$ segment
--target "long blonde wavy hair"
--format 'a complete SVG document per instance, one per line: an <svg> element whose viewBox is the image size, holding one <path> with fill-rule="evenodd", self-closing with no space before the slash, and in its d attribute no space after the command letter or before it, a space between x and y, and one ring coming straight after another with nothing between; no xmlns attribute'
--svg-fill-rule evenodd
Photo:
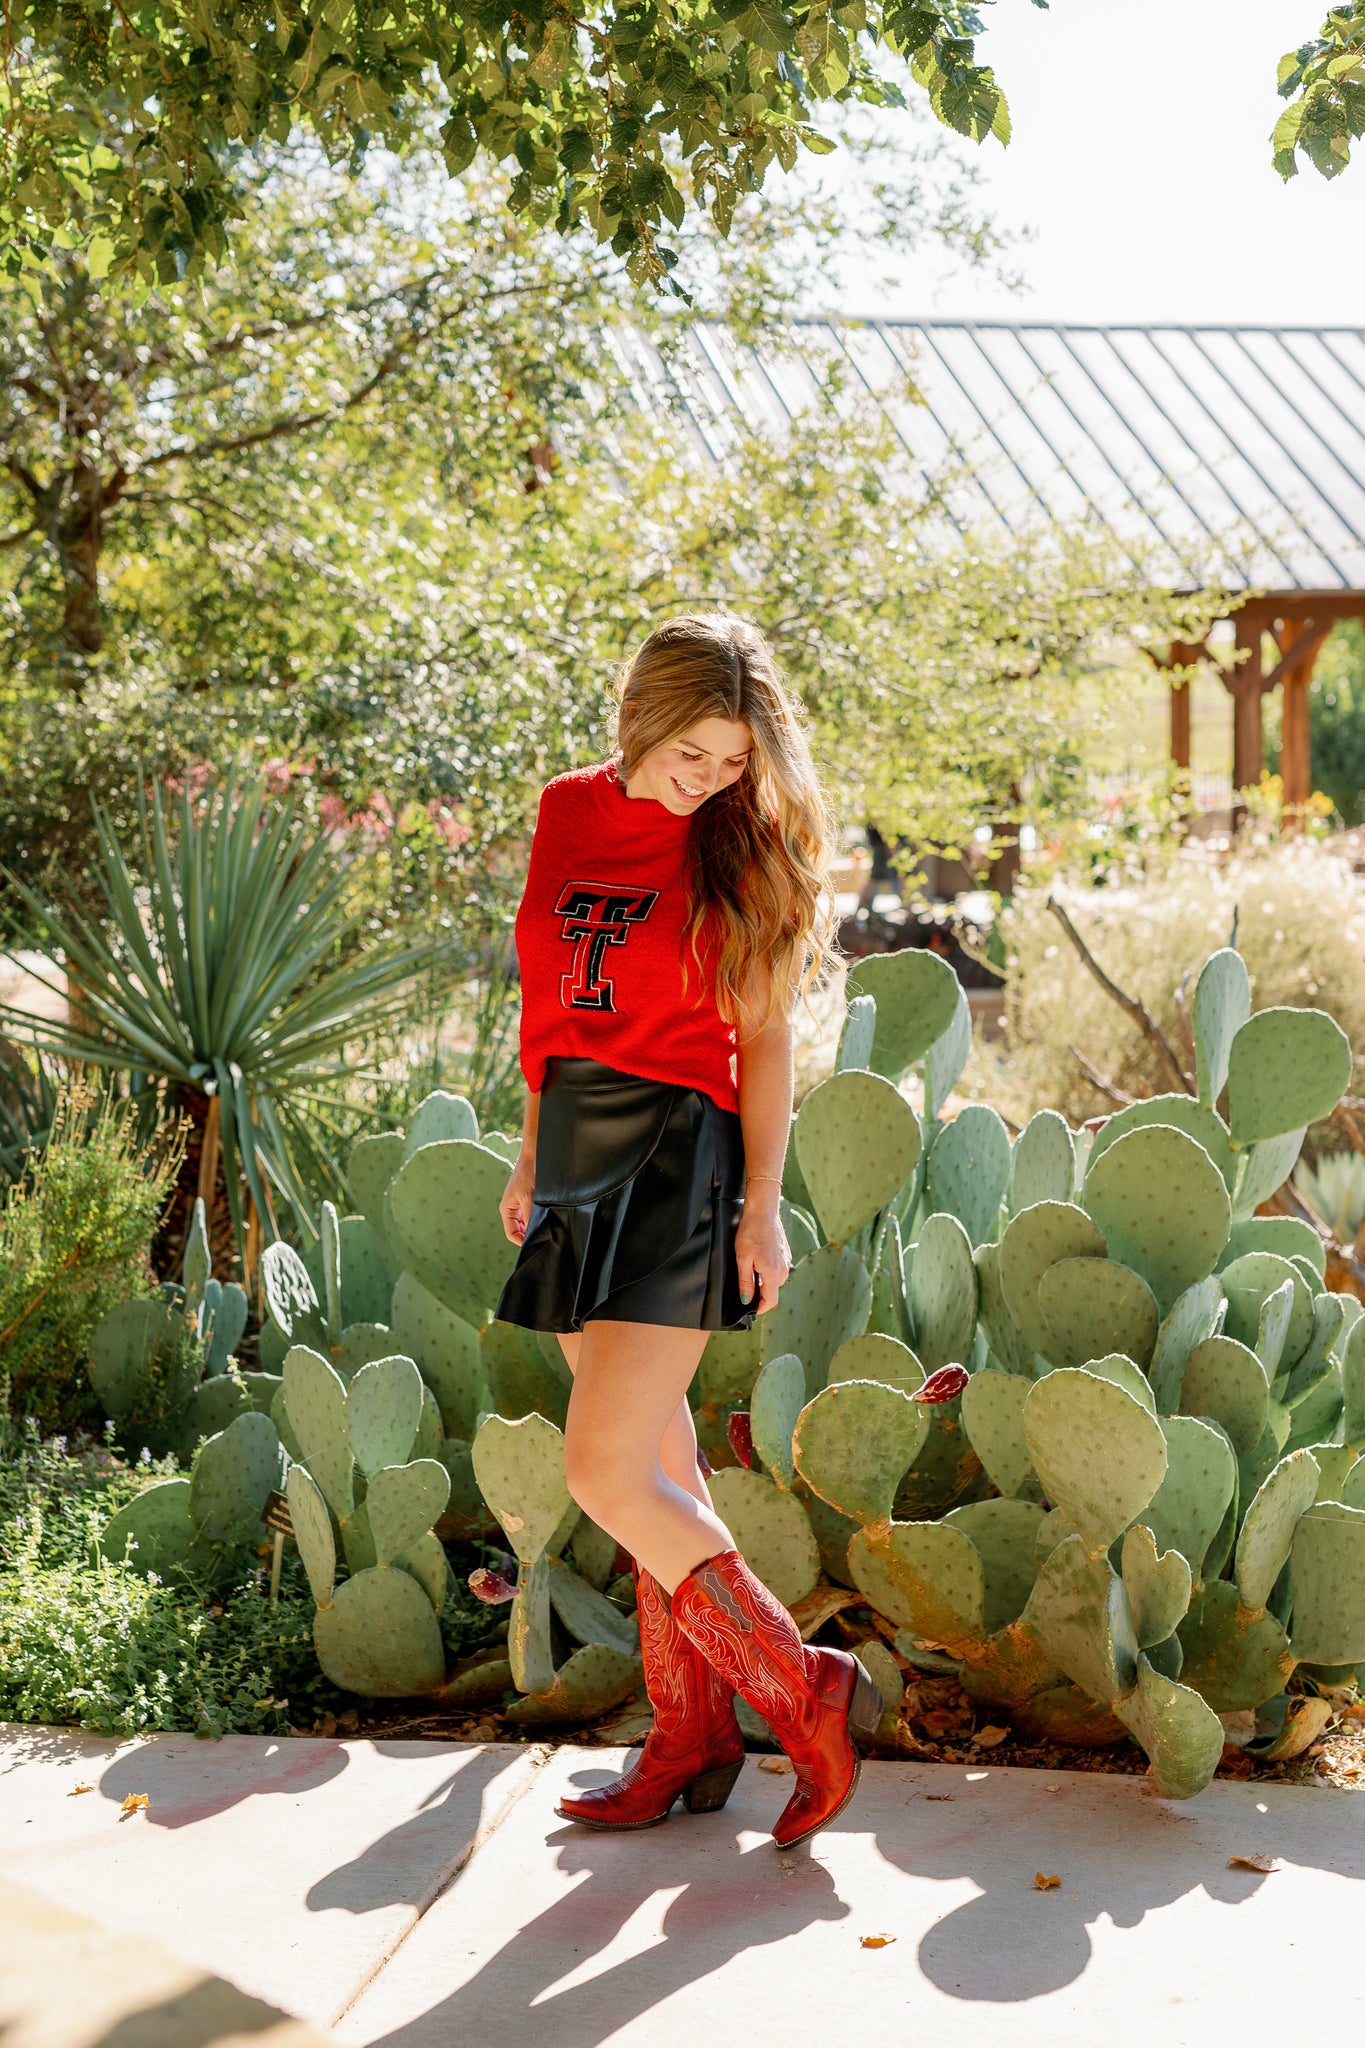
<svg viewBox="0 0 1365 2048"><path fill-rule="evenodd" d="M771 648L758 628L723 613L674 617L653 631L624 667L618 680L616 766L624 782L646 756L709 717L747 724L754 743L741 777L706 800L692 819L690 837L688 938L698 971L713 973L721 1016L754 1029L815 987L838 957L829 873L836 845L836 821L818 780L801 714L786 688ZM755 1000L762 967L769 970L767 1002Z"/></svg>

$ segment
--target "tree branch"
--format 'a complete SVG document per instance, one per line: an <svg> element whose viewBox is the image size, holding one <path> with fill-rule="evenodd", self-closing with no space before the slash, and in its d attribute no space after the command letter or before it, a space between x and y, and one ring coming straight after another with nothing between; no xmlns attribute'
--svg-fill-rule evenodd
<svg viewBox="0 0 1365 2048"><path fill-rule="evenodd" d="M1141 1000L1127 994L1106 974L1090 951L1065 909L1055 897L1050 895L1046 907L1055 915L1079 956L1102 988L1132 1019L1155 1049L1163 1068L1178 1092L1192 1094L1196 1092L1188 1076L1177 1062L1168 1042Z"/></svg>
<svg viewBox="0 0 1365 2048"><path fill-rule="evenodd" d="M1098 1091L1121 1108L1130 1106L1137 1098L1122 1091L1104 1077L1099 1071L1074 1044L1069 1043L1068 1048L1075 1058L1084 1076Z"/></svg>
<svg viewBox="0 0 1365 2048"><path fill-rule="evenodd" d="M27 527L0 537L0 552L19 546L28 538L42 528L43 522L38 517Z"/></svg>

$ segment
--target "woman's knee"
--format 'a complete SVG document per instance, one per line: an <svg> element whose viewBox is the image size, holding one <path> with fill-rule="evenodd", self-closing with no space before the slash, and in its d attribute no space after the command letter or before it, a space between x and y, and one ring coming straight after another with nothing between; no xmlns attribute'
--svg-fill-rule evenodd
<svg viewBox="0 0 1365 2048"><path fill-rule="evenodd" d="M610 1528L619 1510L640 1493L644 1474L632 1468L639 1463L590 1431L575 1428L571 1411L565 1437L565 1478L571 1496L580 1508L603 1526Z"/></svg>

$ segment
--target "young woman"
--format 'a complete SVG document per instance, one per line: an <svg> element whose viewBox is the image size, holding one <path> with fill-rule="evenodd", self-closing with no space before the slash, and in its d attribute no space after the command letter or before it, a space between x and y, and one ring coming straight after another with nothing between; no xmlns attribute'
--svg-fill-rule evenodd
<svg viewBox="0 0 1365 2048"><path fill-rule="evenodd" d="M638 1761L614 1784L562 1801L560 1815L598 1828L638 1828L664 1821L680 1794L692 1812L723 1807L744 1760L733 1694L737 1691L768 1721L795 1766L796 1788L773 1833L779 1847L792 1847L828 1823L851 1798L860 1766L854 1743L877 1725L881 1697L860 1662L842 1650L804 1647L791 1617L747 1567L706 1491L686 1394L711 1330L742 1330L775 1305L792 1262L778 1206L792 1104L791 1002L831 958L831 823L798 716L759 631L727 616L675 618L646 639L620 679L617 752L607 763L557 776L543 791L516 933L522 980L521 1062L528 1089L521 1151L500 1207L505 1229L521 1250L496 1312L505 1321L558 1334L574 1377L566 1429L566 1473L573 1499L635 1558L641 1649L655 1722Z"/></svg>

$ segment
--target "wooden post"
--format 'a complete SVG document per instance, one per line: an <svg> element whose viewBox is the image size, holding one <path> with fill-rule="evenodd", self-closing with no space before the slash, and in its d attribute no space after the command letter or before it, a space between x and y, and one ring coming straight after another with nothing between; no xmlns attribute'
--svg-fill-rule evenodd
<svg viewBox="0 0 1365 2048"><path fill-rule="evenodd" d="M1170 756L1173 765L1188 775L1191 767L1191 682L1172 684L1170 692Z"/></svg>
<svg viewBox="0 0 1365 2048"><path fill-rule="evenodd" d="M1240 660L1226 683L1233 697L1233 759L1232 770L1234 830L1245 822L1246 810L1240 794L1245 789L1258 786L1264 765L1262 706L1263 667L1261 642L1262 630L1260 618L1239 612L1235 621L1236 645Z"/></svg>
<svg viewBox="0 0 1365 2048"><path fill-rule="evenodd" d="M1296 659L1283 673L1281 735L1282 828L1285 833L1301 832L1312 791L1312 772L1309 692L1316 658L1327 636L1327 628L1304 640L1304 620L1278 622L1275 638L1283 656L1293 645Z"/></svg>

